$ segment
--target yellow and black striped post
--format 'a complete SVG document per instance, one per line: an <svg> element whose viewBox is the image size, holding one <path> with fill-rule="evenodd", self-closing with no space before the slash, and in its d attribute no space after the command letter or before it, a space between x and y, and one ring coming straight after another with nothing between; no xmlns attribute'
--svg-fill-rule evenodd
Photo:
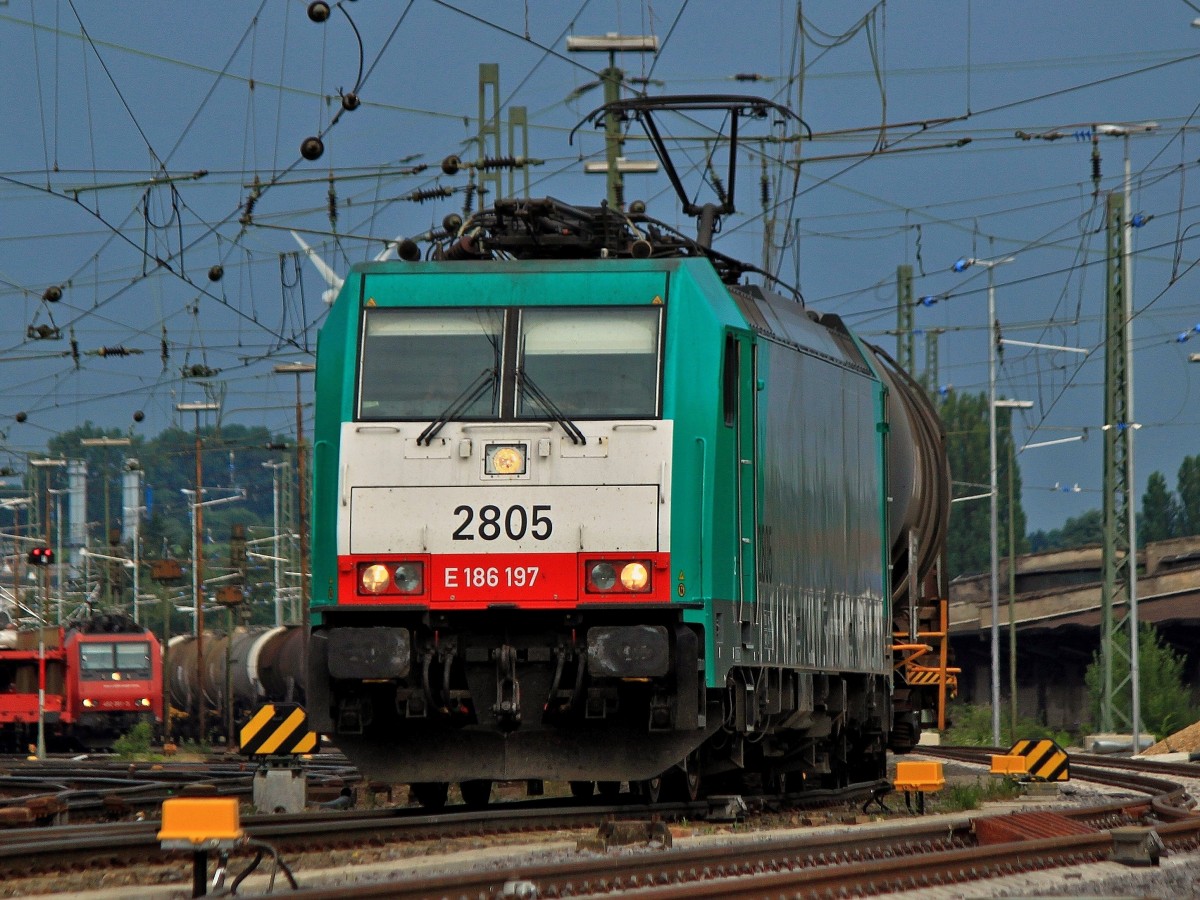
<svg viewBox="0 0 1200 900"><path fill-rule="evenodd" d="M264 756L297 755L317 752L319 747L318 735L309 731L306 712L302 706L292 703L263 704L240 730L239 737L240 753L250 756Z"/></svg>
<svg viewBox="0 0 1200 900"><path fill-rule="evenodd" d="M1026 771L1030 779L1049 782L1070 780L1070 764L1069 755L1052 740L1020 740L1013 744L1008 754L1024 757L1027 763Z"/></svg>

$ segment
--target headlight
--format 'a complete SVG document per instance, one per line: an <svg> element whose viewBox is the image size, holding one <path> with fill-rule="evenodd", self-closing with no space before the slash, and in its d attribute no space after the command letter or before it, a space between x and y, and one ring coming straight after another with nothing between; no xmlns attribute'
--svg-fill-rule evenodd
<svg viewBox="0 0 1200 900"><path fill-rule="evenodd" d="M94 706L94 701L90 699L84 699L81 704L86 708L90 708Z"/></svg>
<svg viewBox="0 0 1200 900"><path fill-rule="evenodd" d="M520 475L526 472L526 459L525 446L521 444L489 444L485 449L485 474L492 475Z"/></svg>
<svg viewBox="0 0 1200 900"><path fill-rule="evenodd" d="M360 575L360 585L364 592L371 594L382 594L387 588L390 581L390 576L386 567L379 564L374 564L362 568Z"/></svg>
<svg viewBox="0 0 1200 900"><path fill-rule="evenodd" d="M362 562L358 564L358 594L378 597L400 595L418 595L424 592L423 578L424 564L419 561L390 561L388 562Z"/></svg>
<svg viewBox="0 0 1200 900"><path fill-rule="evenodd" d="M587 581L586 590L593 593L610 593L614 594L635 593L652 593L652 584L651 565L647 560L609 559L584 561Z"/></svg>
<svg viewBox="0 0 1200 900"><path fill-rule="evenodd" d="M636 592L644 590L649 582L649 573L645 565L639 562L630 562L622 568L620 576L621 583L627 591Z"/></svg>
<svg viewBox="0 0 1200 900"><path fill-rule="evenodd" d="M147 707L151 707L151 700L148 698L143 698L138 701L140 706Z"/></svg>
<svg viewBox="0 0 1200 900"><path fill-rule="evenodd" d="M394 584L396 590L402 593L422 593L422 566L418 563L410 563L398 564L395 569Z"/></svg>
<svg viewBox="0 0 1200 900"><path fill-rule="evenodd" d="M115 681L121 681L122 677L120 672L112 672L111 679Z"/></svg>
<svg viewBox="0 0 1200 900"><path fill-rule="evenodd" d="M607 591L613 588L616 582L616 574L612 565L606 562L598 562L592 566L589 575L592 585L599 590L603 591Z"/></svg>

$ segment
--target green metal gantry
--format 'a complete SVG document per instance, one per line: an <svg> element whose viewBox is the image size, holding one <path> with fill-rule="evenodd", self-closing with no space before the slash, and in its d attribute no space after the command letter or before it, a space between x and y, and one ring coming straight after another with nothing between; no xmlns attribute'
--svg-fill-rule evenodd
<svg viewBox="0 0 1200 900"><path fill-rule="evenodd" d="M487 158L499 159L501 155L501 131L499 77L499 63L480 63L479 68L479 129L477 137L480 163ZM500 169L481 165L478 170L478 208L483 210L488 204L488 192L493 202L502 196L502 177Z"/></svg>
<svg viewBox="0 0 1200 900"><path fill-rule="evenodd" d="M902 370L911 374L915 371L914 305L913 296L913 270L911 265L902 264L897 266L897 362Z"/></svg>
<svg viewBox="0 0 1200 900"><path fill-rule="evenodd" d="M529 139L527 109L523 106L513 106L509 108L508 129L508 151L510 156L524 160L529 159ZM529 164L509 168L508 185L508 196L529 198ZM517 168L521 169L522 187L519 195L516 186ZM518 154L518 142L521 146Z"/></svg>
<svg viewBox="0 0 1200 900"><path fill-rule="evenodd" d="M1135 503L1129 471L1134 427L1131 412L1128 342L1127 264L1124 241L1125 201L1122 195L1114 192L1107 197L1107 226L1106 309L1103 474L1103 559L1101 659L1102 664L1101 731L1112 732L1117 726L1133 728L1132 716L1118 706L1118 700L1133 690L1136 654L1136 617L1132 600L1136 587L1136 558L1130 526L1130 504ZM1117 608L1124 606L1124 615L1117 617ZM1124 661L1119 673L1114 663Z"/></svg>

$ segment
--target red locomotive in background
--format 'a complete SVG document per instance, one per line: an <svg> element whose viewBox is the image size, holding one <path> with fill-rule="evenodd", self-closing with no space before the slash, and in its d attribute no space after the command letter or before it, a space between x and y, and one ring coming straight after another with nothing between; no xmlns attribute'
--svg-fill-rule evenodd
<svg viewBox="0 0 1200 900"><path fill-rule="evenodd" d="M22 751L36 740L39 715L39 685L44 685L44 735L50 749L104 749L142 720L159 732L163 717L162 667L160 643L154 634L123 614L98 614L41 629L23 629L11 624L0 630L0 748Z"/></svg>

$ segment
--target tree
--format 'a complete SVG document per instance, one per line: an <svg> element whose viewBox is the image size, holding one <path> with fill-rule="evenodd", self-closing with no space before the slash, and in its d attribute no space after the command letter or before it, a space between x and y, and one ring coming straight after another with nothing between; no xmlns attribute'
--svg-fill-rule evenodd
<svg viewBox="0 0 1200 900"><path fill-rule="evenodd" d="M985 396L975 394L950 394L939 409L947 434L947 451L956 494L961 495L977 494L987 490L989 485L989 462ZM952 578L964 573L984 571L990 564L988 545L989 512L986 500L955 503L951 508L951 525L948 536L947 551L950 574Z"/></svg>
<svg viewBox="0 0 1200 900"><path fill-rule="evenodd" d="M1068 519L1064 524L1062 532L1065 547L1072 548L1103 544L1103 518L1101 510L1090 510L1078 516Z"/></svg>
<svg viewBox="0 0 1200 900"><path fill-rule="evenodd" d="M1200 455L1184 457L1179 470L1177 487L1180 510L1180 519L1177 532L1180 537L1200 534Z"/></svg>
<svg viewBox="0 0 1200 900"><path fill-rule="evenodd" d="M144 513L139 529L142 560L159 556L190 557L192 539L189 500L180 489L192 490L195 482L195 435L191 429L169 428L152 438L87 423L49 439L45 456L84 461L87 473L87 491L83 510L92 526L87 537L93 547L107 543L109 533L126 520L122 479L133 459L142 472L144 492L139 501ZM217 506L205 512L202 553L213 574L227 571L228 537L233 522L260 529L258 536L272 533L273 513L272 473L261 464L279 459L281 451L289 455L295 450L263 426L228 425L218 428L202 428L203 478L210 498L245 491L244 499L231 506ZM91 566L93 586L97 577L117 601L128 597L133 583L120 563ZM129 446L83 446L84 438L127 438ZM255 589L271 578L270 566L252 565L250 575ZM49 474L51 485L66 486L69 473L64 469ZM103 548L110 555L133 557L132 546ZM73 497L64 497L63 518L72 515ZM147 592L148 579L142 579L141 589ZM64 531L64 540L69 543L73 537ZM295 491L295 480L284 490Z"/></svg>
<svg viewBox="0 0 1200 900"><path fill-rule="evenodd" d="M1049 531L1040 530L1030 535L1030 544L1032 552L1042 552L1065 549L1071 549L1092 545L1101 545L1103 541L1103 523L1101 510L1095 509L1086 512L1077 517L1069 518L1060 529L1053 529Z"/></svg>
<svg viewBox="0 0 1200 900"><path fill-rule="evenodd" d="M1192 702L1190 691L1184 680L1184 657L1165 643L1153 625L1142 624L1138 637L1139 677L1141 701L1141 718L1146 729L1160 739L1197 720L1197 710ZM1103 694L1103 670L1099 650L1084 675L1089 692L1094 722L1099 722L1101 701ZM1112 662L1113 684L1118 686L1129 677L1129 664L1122 654L1116 654ZM1131 716L1131 690L1114 699L1114 711L1127 722Z"/></svg>
<svg viewBox="0 0 1200 900"><path fill-rule="evenodd" d="M1002 418L998 416L997 424L998 430L1004 421L1003 429L998 436L998 474L1000 491L999 500L1001 504L998 512L999 526L1002 530L1000 541L1000 552L1004 554L1028 552L1029 547L1026 534L1027 518L1021 502L1022 490L1022 480L1019 466L1016 459L1016 448L1012 436L1011 409L1001 410ZM1009 530L1010 514L1014 547L1009 548Z"/></svg>
<svg viewBox="0 0 1200 900"><path fill-rule="evenodd" d="M1178 504L1168 488L1165 477L1157 470L1149 475L1147 490L1142 499L1142 511L1140 527L1139 544L1167 539L1176 536L1180 513Z"/></svg>
<svg viewBox="0 0 1200 900"><path fill-rule="evenodd" d="M938 407L947 435L947 450L956 496L986 495L982 498L952 505L947 549L951 577L990 569L990 509L986 493L990 486L990 458L987 395L980 394L952 394ZM999 409L997 413L998 513L998 534L1000 555L1008 555L1008 524L1009 514L1008 467L1012 454L1011 409ZM1026 518L1020 499L1021 480L1018 467L1014 467L1012 512L1017 552L1025 552L1027 545L1025 536Z"/></svg>

